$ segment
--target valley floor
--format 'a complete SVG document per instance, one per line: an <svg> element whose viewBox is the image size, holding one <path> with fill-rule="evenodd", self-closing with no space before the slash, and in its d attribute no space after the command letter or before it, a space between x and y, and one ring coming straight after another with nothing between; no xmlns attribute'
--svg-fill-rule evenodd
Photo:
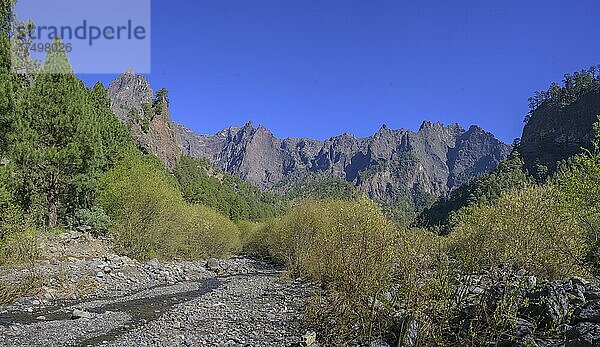
<svg viewBox="0 0 600 347"><path fill-rule="evenodd" d="M0 346L212 346L283 346L298 345L304 334L299 323L304 302L312 290L310 285L297 281L282 281L279 270L266 263L239 257L226 261L210 260L206 262L171 262L162 264L156 260L142 263L110 253L99 241L86 239L83 234L71 233L47 241L44 254L49 258L31 268L18 271L5 269L0 278L5 281L33 273L43 277L43 285L34 298L21 298L15 305L0 308ZM79 258L74 258L77 249Z"/></svg>

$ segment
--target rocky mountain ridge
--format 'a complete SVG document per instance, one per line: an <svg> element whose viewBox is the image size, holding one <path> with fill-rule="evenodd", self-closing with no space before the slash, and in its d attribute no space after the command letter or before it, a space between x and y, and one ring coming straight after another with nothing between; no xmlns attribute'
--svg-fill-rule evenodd
<svg viewBox="0 0 600 347"><path fill-rule="evenodd" d="M199 158L206 158L225 171L232 173L264 189L283 191L303 180L314 177L340 178L353 183L374 199L384 202L391 202L399 195L415 192L421 192L436 196L442 195L477 176L492 170L508 155L509 147L477 126L472 126L466 131L457 124L446 126L440 123L423 122L418 132L403 129L393 130L384 125L375 135L364 138L358 138L348 133L322 141L304 138L294 138L278 139L262 125L256 127L250 122L244 126L227 128L213 135L199 135L180 124L175 124L175 131L184 154Z"/></svg>
<svg viewBox="0 0 600 347"><path fill-rule="evenodd" d="M180 124L171 121L168 106L168 100L156 98L150 84L144 77L128 70L109 85L108 94L112 102L112 110L121 121L129 125L133 137L143 152L156 155L170 170L174 170L182 153L197 158L205 158L224 171L235 175L265 190L285 193L296 185L309 179L330 178L342 179L352 183L375 200L387 203L396 201L399 197L409 197L421 194L437 197L484 173L495 169L498 163L508 155L509 147L498 140L491 134L476 126L465 130L457 124L447 125L425 121L417 132L401 129L395 130L383 125L376 134L362 139L346 133L324 141L305 138L278 139L263 125L256 127L250 122L242 127L229 127L213 135L199 135Z"/></svg>
<svg viewBox="0 0 600 347"><path fill-rule="evenodd" d="M133 70L128 70L109 85L108 95L112 103L111 109L121 121L129 126L132 135L137 145L144 153L156 155L166 166L170 170L174 170L181 155L181 150L176 137L173 124L171 120L167 100L156 100L155 94L149 82L141 75L136 75Z"/></svg>

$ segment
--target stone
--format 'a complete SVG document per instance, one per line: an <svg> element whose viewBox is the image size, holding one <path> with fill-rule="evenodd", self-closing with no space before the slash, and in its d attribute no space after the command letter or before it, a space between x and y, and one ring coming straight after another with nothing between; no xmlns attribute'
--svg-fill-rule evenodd
<svg viewBox="0 0 600 347"><path fill-rule="evenodd" d="M519 318L518 318L515 325L515 330L514 337L515 337L519 339L525 338L531 335L534 330L534 325L530 322L526 320Z"/></svg>
<svg viewBox="0 0 600 347"><path fill-rule="evenodd" d="M87 225L83 225L76 227L76 229L79 232L84 233L88 232L92 230L92 227L91 227Z"/></svg>
<svg viewBox="0 0 600 347"><path fill-rule="evenodd" d="M540 329L549 329L557 327L564 321L569 311L570 306L566 292L560 284L556 283L549 283L540 285L526 295L529 304L520 311L523 315L532 319Z"/></svg>
<svg viewBox="0 0 600 347"><path fill-rule="evenodd" d="M590 282L580 277L575 276L571 279L571 283L575 285L579 285L584 286L584 287L590 283Z"/></svg>
<svg viewBox="0 0 600 347"><path fill-rule="evenodd" d="M584 285L585 289L584 296L586 300L592 301L596 300L600 300L600 287L597 285L593 283L589 283Z"/></svg>
<svg viewBox="0 0 600 347"><path fill-rule="evenodd" d="M71 319L90 319L92 318L92 314L86 311L78 309L74 309L71 315Z"/></svg>
<svg viewBox="0 0 600 347"><path fill-rule="evenodd" d="M570 304L574 306L579 306L586 302L585 293L585 287L578 281L574 281L572 280L565 283L563 287L567 293Z"/></svg>
<svg viewBox="0 0 600 347"><path fill-rule="evenodd" d="M600 346L600 324L589 323L587 322L583 322L577 324L567 331L565 335L566 338L565 347L595 347Z"/></svg>
<svg viewBox="0 0 600 347"><path fill-rule="evenodd" d="M390 345L386 342L384 340L378 339L377 340L371 341L370 345L368 346L373 347L390 347Z"/></svg>
<svg viewBox="0 0 600 347"><path fill-rule="evenodd" d="M413 347L417 346L418 339L419 325L418 321L416 319L408 317L404 319L403 326L404 326L403 331L398 343L399 346Z"/></svg>
<svg viewBox="0 0 600 347"><path fill-rule="evenodd" d="M147 260L146 265L147 265L152 268L157 269L161 268L161 265L158 259L153 259L148 261Z"/></svg>
<svg viewBox="0 0 600 347"><path fill-rule="evenodd" d="M302 336L302 340L305 346L315 346L317 343L317 336L316 332L312 331L308 331Z"/></svg>
<svg viewBox="0 0 600 347"><path fill-rule="evenodd" d="M89 262L88 267L93 270L97 269L101 269L108 265L106 263L106 262L98 260L94 260Z"/></svg>
<svg viewBox="0 0 600 347"><path fill-rule="evenodd" d="M131 135L142 152L152 154L158 157L170 171L174 171L182 153L174 129L174 125L170 117L168 102L163 101L155 103L155 95L150 84L143 75L137 75L131 70L122 74L109 85L107 93L111 101L111 109L120 121L126 124L135 123L130 128ZM155 104L155 108L160 111L153 118L145 130L131 118L131 109L135 110L140 115L143 111L143 104Z"/></svg>
<svg viewBox="0 0 600 347"><path fill-rule="evenodd" d="M208 260L206 265L208 269L212 270L213 271L221 269L221 263L218 259L212 258Z"/></svg>
<svg viewBox="0 0 600 347"><path fill-rule="evenodd" d="M574 312L572 320L572 323L586 322L591 323L595 323L600 324L600 301L590 301L585 304Z"/></svg>

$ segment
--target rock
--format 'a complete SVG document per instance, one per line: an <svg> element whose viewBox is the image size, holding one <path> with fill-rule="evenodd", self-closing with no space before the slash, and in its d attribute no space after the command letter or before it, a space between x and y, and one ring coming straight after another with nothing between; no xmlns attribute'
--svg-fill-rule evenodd
<svg viewBox="0 0 600 347"><path fill-rule="evenodd" d="M111 108L120 121L126 124L134 124L129 127L131 134L139 148L145 153L153 154L159 158L170 171L174 170L182 153L174 129L174 125L170 117L168 102L164 100L155 103L155 95L150 84L143 75L136 75L133 70L129 70L110 83L107 92L111 102ZM146 130L132 118L132 110L138 115L144 115L144 104L154 105L155 113L148 125Z"/></svg>
<svg viewBox="0 0 600 347"><path fill-rule="evenodd" d="M369 346L372 347L390 347L390 345L386 342L384 340L378 339L373 341L372 341Z"/></svg>
<svg viewBox="0 0 600 347"><path fill-rule="evenodd" d="M221 263L218 259L212 258L208 260L206 265L208 269L213 271L222 269L221 268Z"/></svg>
<svg viewBox="0 0 600 347"><path fill-rule="evenodd" d="M88 232L92 230L92 227L91 227L87 225L83 225L76 227L76 229L79 232L84 233Z"/></svg>
<svg viewBox="0 0 600 347"><path fill-rule="evenodd" d="M594 91L581 96L572 104L568 108L540 107L535 110L523 130L520 146L520 152L524 161L524 168L534 173L536 165L542 165L547 167L551 174L559 162L581 152L582 148L593 149L592 142L595 136L593 124L597 121L597 116L600 112L600 91Z"/></svg>
<svg viewBox="0 0 600 347"><path fill-rule="evenodd" d="M526 281L527 288L530 289L535 288L537 284L537 278L534 276L527 276Z"/></svg>
<svg viewBox="0 0 600 347"><path fill-rule="evenodd" d="M565 347L595 347L600 346L600 325L598 324L584 322L578 324L574 326L566 332L566 340Z"/></svg>
<svg viewBox="0 0 600 347"><path fill-rule="evenodd" d="M543 329L549 329L558 327L565 319L569 311L569 303L567 295L565 291L561 285L557 283L548 283L537 287L526 295L529 304L520 311L523 315L530 318L535 322L537 327Z"/></svg>
<svg viewBox="0 0 600 347"><path fill-rule="evenodd" d="M519 318L518 318L515 325L515 332L514 337L515 337L519 339L525 338L530 336L534 330L534 327L532 323L526 320Z"/></svg>
<svg viewBox="0 0 600 347"><path fill-rule="evenodd" d="M585 289L584 296L586 300L592 301L596 300L600 300L600 287L597 285L593 283L589 283L584 285Z"/></svg>
<svg viewBox="0 0 600 347"><path fill-rule="evenodd" d="M317 344L317 336L316 332L312 331L308 331L302 336L302 340L304 344L304 346L316 346Z"/></svg>
<svg viewBox="0 0 600 347"><path fill-rule="evenodd" d="M417 346L419 328L419 324L417 320L413 318L405 318L404 321L402 334L399 340L398 346L412 347Z"/></svg>
<svg viewBox="0 0 600 347"><path fill-rule="evenodd" d="M574 281L573 280L566 282L563 286L568 295L568 298L571 305L576 306L582 305L586 301L585 296L585 287L578 281Z"/></svg>
<svg viewBox="0 0 600 347"><path fill-rule="evenodd" d="M108 265L106 263L106 262L98 260L93 260L88 263L88 267L93 270L97 269L101 269Z"/></svg>
<svg viewBox="0 0 600 347"><path fill-rule="evenodd" d="M585 304L574 312L572 320L572 323L578 323L582 322L595 323L600 324L600 301L590 301Z"/></svg>
<svg viewBox="0 0 600 347"><path fill-rule="evenodd" d="M160 269L161 267L161 265L158 259L154 259L147 261L145 264L152 268L156 269Z"/></svg>
<svg viewBox="0 0 600 347"><path fill-rule="evenodd" d="M590 282L580 277L579 277L576 276L571 279L571 283L575 285L580 285L585 287L586 285L590 284Z"/></svg>
<svg viewBox="0 0 600 347"><path fill-rule="evenodd" d="M71 315L71 319L90 319L92 318L92 314L84 310L74 309Z"/></svg>

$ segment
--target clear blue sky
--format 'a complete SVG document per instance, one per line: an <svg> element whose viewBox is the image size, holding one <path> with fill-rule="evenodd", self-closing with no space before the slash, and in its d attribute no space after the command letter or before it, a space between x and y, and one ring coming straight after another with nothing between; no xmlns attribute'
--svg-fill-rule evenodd
<svg viewBox="0 0 600 347"><path fill-rule="evenodd" d="M242 124L249 120L263 124L279 137L309 137L322 139L346 132L362 136L370 135L384 123L393 128L417 129L423 120L459 123L465 127L476 123L508 143L520 136L529 96L536 90L544 89L553 81L560 81L563 74L600 63L600 0L475 1L325 0L177 0L161 1L155 0L152 9L152 74L148 76L155 90L165 86L170 92L173 118L200 133L213 133L227 126ZM82 76L87 84L99 79L107 83L116 76Z"/></svg>

